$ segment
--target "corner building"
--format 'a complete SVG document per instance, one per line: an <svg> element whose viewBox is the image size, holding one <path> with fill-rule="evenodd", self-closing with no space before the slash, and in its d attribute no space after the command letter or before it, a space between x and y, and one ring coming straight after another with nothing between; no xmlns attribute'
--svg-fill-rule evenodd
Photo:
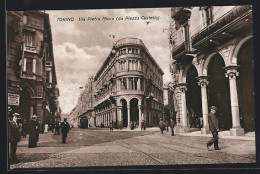
<svg viewBox="0 0 260 174"><path fill-rule="evenodd" d="M105 127L108 127L111 122L113 121L115 127L120 128L129 127L132 121L137 127L141 128L141 122L143 119L148 127L158 126L159 118L163 116L163 79L162 81L163 72L141 40L136 38L124 38L117 41L113 47L109 55L99 70L94 78L95 85L94 102L94 107L95 115L94 122L96 126L100 126L103 123Z"/></svg>
<svg viewBox="0 0 260 174"><path fill-rule="evenodd" d="M203 7L176 7L171 9L171 18L172 16L170 40L172 56L171 71L173 78L172 86L178 107L177 114L177 127L179 132L189 132L192 127L196 127L198 120L203 120L203 126L201 130L204 134L209 133L208 118L209 107L213 105L218 107L217 114L220 131L230 131L231 136L242 135L246 132L255 131L255 109L254 86L254 66L253 43L253 31L252 6L205 6Z"/></svg>
<svg viewBox="0 0 260 174"><path fill-rule="evenodd" d="M7 73L8 95L8 105L16 112L20 113L22 119L28 122L31 118L33 114L36 114L41 124L47 123L49 124L54 122L56 118L58 118L61 112L58 99L59 95L59 90L56 86L57 82L53 51L51 27L48 14L40 11L21 11L17 12L13 11L8 11L6 16L7 18Z"/></svg>

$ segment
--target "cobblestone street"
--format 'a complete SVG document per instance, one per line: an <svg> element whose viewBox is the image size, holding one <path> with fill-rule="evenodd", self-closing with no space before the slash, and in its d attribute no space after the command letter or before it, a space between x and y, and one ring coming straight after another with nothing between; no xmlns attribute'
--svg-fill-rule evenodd
<svg viewBox="0 0 260 174"><path fill-rule="evenodd" d="M111 132L107 129L81 129L75 128L70 131L66 144L61 144L61 135L54 135L50 132L47 134L40 134L40 140L37 148L28 148L28 137L23 139L18 143L17 156L20 162L16 164L11 164L10 169L25 168L37 168L70 167L120 166L165 165L192 164L211 164L246 163L255 163L255 140L250 140L236 139L220 138L219 143L221 151L208 151L205 144L210 138L210 136L188 136L180 135L170 136L169 131L162 134L155 128L145 131L136 131L116 130Z"/></svg>

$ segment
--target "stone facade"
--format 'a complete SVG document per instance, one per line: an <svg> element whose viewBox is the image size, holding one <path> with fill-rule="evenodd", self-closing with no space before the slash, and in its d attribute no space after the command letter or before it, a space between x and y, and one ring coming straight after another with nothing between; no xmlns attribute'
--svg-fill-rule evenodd
<svg viewBox="0 0 260 174"><path fill-rule="evenodd" d="M209 106L214 105L218 107L217 116L219 120L220 130L229 130L231 135L243 135L245 131L255 131L255 123L254 82L254 71L252 9L252 6L207 6L205 7L180 7L172 8L171 13L172 20L171 25L170 40L172 56L171 71L173 78L172 86L178 106L177 121L178 132L190 132L192 127L197 127L198 123L203 121L202 133L209 133L208 122L208 118Z"/></svg>
<svg viewBox="0 0 260 174"><path fill-rule="evenodd" d="M162 81L163 72L140 39L132 38L124 38L116 42L107 58L94 78L95 86L94 100L95 122L95 126L101 126L102 123L106 127L113 122L116 127L129 127L131 122L135 124L135 126L140 128L142 119L146 122L147 126L157 126L159 118L162 117L163 103L163 79Z"/></svg>
<svg viewBox="0 0 260 174"><path fill-rule="evenodd" d="M29 121L33 114L37 115L40 122L49 124L55 122L55 115L57 119L61 111L59 105L58 99L59 93L59 89L56 87L57 83L52 46L52 37L49 20L49 15L43 12L38 11L10 12L7 12L7 69L8 91L8 105L11 106L14 111L20 113L23 120Z"/></svg>

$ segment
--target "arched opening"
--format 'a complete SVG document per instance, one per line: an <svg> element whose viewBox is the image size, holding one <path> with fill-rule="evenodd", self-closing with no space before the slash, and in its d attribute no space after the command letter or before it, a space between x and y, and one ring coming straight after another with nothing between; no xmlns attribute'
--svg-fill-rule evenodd
<svg viewBox="0 0 260 174"><path fill-rule="evenodd" d="M122 107L121 114L122 112L122 117L123 121L122 119L123 123L123 127L127 127L128 126L128 122L127 109L127 103L125 99L122 99L121 101Z"/></svg>
<svg viewBox="0 0 260 174"><path fill-rule="evenodd" d="M31 114L30 111L31 102L31 98L30 94L26 88L25 86L23 89L22 87L22 92L20 94L20 99L19 104L20 102L19 111L19 112L21 116L21 118L25 119L28 122L30 119Z"/></svg>
<svg viewBox="0 0 260 174"><path fill-rule="evenodd" d="M255 109L254 88L254 68L253 47L253 39L250 39L243 44L239 51L237 56L238 60L239 69L238 84L239 106L240 110L240 119L241 127L243 127L246 132L255 130Z"/></svg>
<svg viewBox="0 0 260 174"><path fill-rule="evenodd" d="M186 98L187 114L189 126L192 128L200 128L202 125L200 121L202 117L202 108L201 93L201 89L197 82L199 82L198 81L196 77L198 77L198 74L196 69L193 64L189 69L187 73L187 78L186 82L188 83L187 87Z"/></svg>
<svg viewBox="0 0 260 174"><path fill-rule="evenodd" d="M130 105L130 122L136 123L133 125L138 125L139 123L139 116L138 103L138 99L134 98L132 100L131 98Z"/></svg>
<svg viewBox="0 0 260 174"><path fill-rule="evenodd" d="M226 66L223 59L219 54L215 54L211 59L208 66L209 83L208 88L208 102L209 106L213 105L218 107L218 109L216 115L218 119L219 123L219 129L222 130L229 130L232 126L232 122L231 109L230 104L231 106L230 98L229 83L228 78L225 77L225 70L222 68Z"/></svg>

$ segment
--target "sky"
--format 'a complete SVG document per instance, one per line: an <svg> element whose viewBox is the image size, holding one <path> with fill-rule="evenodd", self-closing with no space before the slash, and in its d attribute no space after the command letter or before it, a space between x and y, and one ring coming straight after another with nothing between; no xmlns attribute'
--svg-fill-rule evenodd
<svg viewBox="0 0 260 174"><path fill-rule="evenodd" d="M59 100L62 112L65 114L70 112L77 104L80 93L84 91L79 87L84 87L91 75L95 75L112 49L113 43L122 38L128 37L132 37L141 39L150 53L164 72L163 80L165 84L171 81L171 76L169 71L170 53L168 35L168 30L170 23L170 8L145 8L141 9L109 9L87 10L65 10L45 11L50 15L50 19L53 41L54 58L56 70L57 82L60 93ZM115 38L109 37L115 34ZM80 22L79 18L83 19Z"/></svg>

